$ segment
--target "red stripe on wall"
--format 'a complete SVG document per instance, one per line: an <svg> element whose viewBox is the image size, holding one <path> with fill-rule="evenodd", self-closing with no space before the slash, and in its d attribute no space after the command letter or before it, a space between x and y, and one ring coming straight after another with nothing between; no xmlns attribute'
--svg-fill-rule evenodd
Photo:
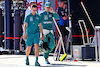
<svg viewBox="0 0 100 67"><path fill-rule="evenodd" d="M20 39L20 37L5 37L5 39Z"/></svg>
<svg viewBox="0 0 100 67"><path fill-rule="evenodd" d="M72 37L82 37L82 35L72 35ZM95 36L93 35L87 35L90 37ZM84 37L87 37L85 34Z"/></svg>
<svg viewBox="0 0 100 67"><path fill-rule="evenodd" d="M5 37L5 39L13 39L13 37Z"/></svg>
<svg viewBox="0 0 100 67"><path fill-rule="evenodd" d="M20 37L14 37L14 39L20 39Z"/></svg>
<svg viewBox="0 0 100 67"><path fill-rule="evenodd" d="M1 38L4 36L0 35L0 39Z"/></svg>

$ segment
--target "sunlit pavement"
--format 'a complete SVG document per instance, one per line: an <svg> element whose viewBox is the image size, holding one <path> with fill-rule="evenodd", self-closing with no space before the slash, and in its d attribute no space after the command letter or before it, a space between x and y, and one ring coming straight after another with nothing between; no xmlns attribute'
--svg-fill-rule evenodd
<svg viewBox="0 0 100 67"><path fill-rule="evenodd" d="M43 56L39 56L39 62L41 66L39 67L100 67L100 62L92 61L76 61L78 62L70 61L65 61L59 62L61 61L55 61L53 60L53 56L51 56L50 55L49 60L51 64L45 64L45 60L44 60ZM28 66L25 65L25 57L27 56L23 55L0 55L0 67L34 67L35 60L35 56L34 55L30 55L29 57L30 65Z"/></svg>

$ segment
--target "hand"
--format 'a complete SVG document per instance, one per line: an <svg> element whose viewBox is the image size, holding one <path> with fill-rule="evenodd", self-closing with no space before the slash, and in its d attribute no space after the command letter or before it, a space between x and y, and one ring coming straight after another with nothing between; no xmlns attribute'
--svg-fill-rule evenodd
<svg viewBox="0 0 100 67"><path fill-rule="evenodd" d="M51 6L50 11L53 12L54 12L53 8Z"/></svg>
<svg viewBox="0 0 100 67"><path fill-rule="evenodd" d="M44 36L43 34L41 40L43 41L44 40Z"/></svg>
<svg viewBox="0 0 100 67"><path fill-rule="evenodd" d="M23 40L24 40L28 37L27 36L25 33L23 36Z"/></svg>
<svg viewBox="0 0 100 67"><path fill-rule="evenodd" d="M65 20L68 18L65 16L62 18Z"/></svg>

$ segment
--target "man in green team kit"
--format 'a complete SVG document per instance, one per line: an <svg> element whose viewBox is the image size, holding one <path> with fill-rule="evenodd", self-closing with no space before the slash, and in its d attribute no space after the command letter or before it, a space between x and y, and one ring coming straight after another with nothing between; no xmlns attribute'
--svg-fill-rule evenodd
<svg viewBox="0 0 100 67"><path fill-rule="evenodd" d="M40 22L41 22L40 17L37 13L36 15L37 7L37 5L32 5L31 12L32 13L30 13L25 17L24 24L24 29L23 27L24 32L23 39L24 39L27 46L26 51L26 65L29 65L29 61L28 57L30 53L31 48L34 42L35 52L36 59L35 66L40 66L39 61L38 63L39 50L38 46L39 47L40 31L42 34L42 36L41 40L44 40L43 32L42 25ZM40 27L40 30L39 29Z"/></svg>
<svg viewBox="0 0 100 67"><path fill-rule="evenodd" d="M59 15L55 13L53 9L52 10L51 6L50 2L46 2L45 4L45 8L44 6L45 10L41 13L40 13L42 25L43 26L44 40L43 42L47 42L46 46L47 44L50 49L49 48L47 52L43 52L45 53L43 54L45 59L46 64L50 64L48 60L49 53L52 52L55 47L54 40L53 31L52 27L53 21L52 17L53 17L58 20L60 19Z"/></svg>

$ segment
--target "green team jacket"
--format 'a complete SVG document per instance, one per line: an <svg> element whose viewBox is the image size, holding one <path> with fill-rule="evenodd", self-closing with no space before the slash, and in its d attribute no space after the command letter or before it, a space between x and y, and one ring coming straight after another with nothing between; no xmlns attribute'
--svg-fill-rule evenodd
<svg viewBox="0 0 100 67"><path fill-rule="evenodd" d="M43 28L43 29L52 30L53 19L51 18L53 17L57 20L61 19L60 18L58 14L56 13L53 14L53 13L49 11L50 12L42 11L44 12L40 13L41 20Z"/></svg>

